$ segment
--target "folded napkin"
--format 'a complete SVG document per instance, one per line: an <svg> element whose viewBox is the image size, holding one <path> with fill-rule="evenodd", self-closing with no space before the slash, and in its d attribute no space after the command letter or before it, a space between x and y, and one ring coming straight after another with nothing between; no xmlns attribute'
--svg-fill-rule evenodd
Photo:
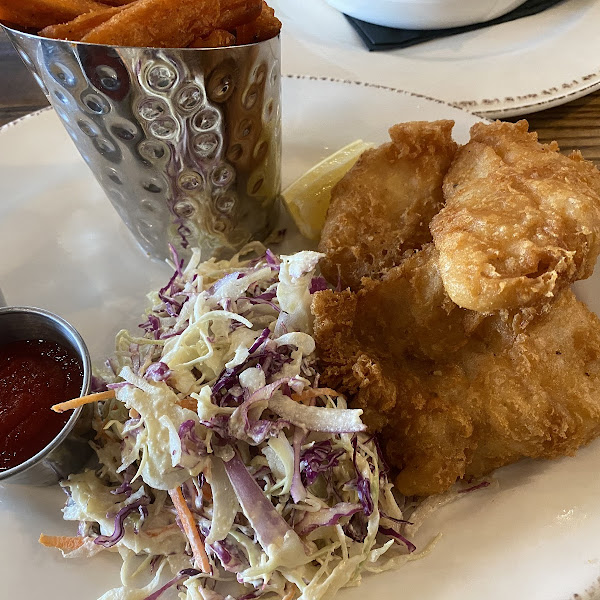
<svg viewBox="0 0 600 600"><path fill-rule="evenodd" d="M345 15L348 20L357 31L369 50L373 51L403 48L440 38L471 31L514 20L539 13L565 0L529 0L503 16L481 23L445 29L419 30L396 29L372 24Z"/></svg>

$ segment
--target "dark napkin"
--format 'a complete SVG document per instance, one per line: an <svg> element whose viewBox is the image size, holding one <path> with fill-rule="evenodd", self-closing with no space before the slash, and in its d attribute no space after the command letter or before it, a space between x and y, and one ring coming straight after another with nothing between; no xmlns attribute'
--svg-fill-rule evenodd
<svg viewBox="0 0 600 600"><path fill-rule="evenodd" d="M514 20L539 13L565 0L529 0L503 16L481 23L445 29L419 30L397 29L372 24L344 15L356 30L370 51L384 50L408 47L436 39L471 31Z"/></svg>

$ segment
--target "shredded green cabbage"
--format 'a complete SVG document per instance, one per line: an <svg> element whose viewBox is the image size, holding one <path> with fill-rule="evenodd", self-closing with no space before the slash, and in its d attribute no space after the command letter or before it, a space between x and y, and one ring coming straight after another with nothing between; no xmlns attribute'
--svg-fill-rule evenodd
<svg viewBox="0 0 600 600"><path fill-rule="evenodd" d="M99 467L69 477L64 485L69 495L63 518L78 521L85 543L69 556L90 556L107 548L118 549L123 559L122 586L107 592L102 600L154 600L177 592L182 600L216 600L224 598L278 598L312 600L331 597L342 587L359 583L363 572L394 566L416 555L406 533L405 499L394 493L374 439L364 432L359 410L349 410L343 397L319 388L310 309L311 283L320 255L311 251L278 258L258 244L252 244L231 260L200 262L197 251L184 270L180 263L167 287L150 294L142 336L123 331L116 336L117 349L102 377L116 392L116 399L97 404L94 423ZM211 572L200 572L167 491L180 486L210 560ZM128 574L141 556L148 582L140 588Z"/></svg>

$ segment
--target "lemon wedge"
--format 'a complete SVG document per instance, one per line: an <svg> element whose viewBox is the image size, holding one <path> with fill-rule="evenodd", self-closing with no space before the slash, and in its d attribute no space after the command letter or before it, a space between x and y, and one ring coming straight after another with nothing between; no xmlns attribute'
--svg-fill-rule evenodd
<svg viewBox="0 0 600 600"><path fill-rule="evenodd" d="M330 155L310 169L287 188L282 195L285 202L300 232L307 238L315 241L319 239L325 220L331 197L331 191L334 186L355 163L363 152L374 145L360 140L356 140Z"/></svg>

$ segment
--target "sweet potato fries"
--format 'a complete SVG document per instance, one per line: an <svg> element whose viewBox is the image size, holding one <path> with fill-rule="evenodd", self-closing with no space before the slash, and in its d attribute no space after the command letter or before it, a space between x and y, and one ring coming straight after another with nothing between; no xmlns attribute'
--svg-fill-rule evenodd
<svg viewBox="0 0 600 600"><path fill-rule="evenodd" d="M115 46L160 47L221 47L259 42L278 36L282 24L263 0L32 0L26 3L19 0L0 0L0 20L10 25L29 30L34 30L43 37Z"/></svg>

